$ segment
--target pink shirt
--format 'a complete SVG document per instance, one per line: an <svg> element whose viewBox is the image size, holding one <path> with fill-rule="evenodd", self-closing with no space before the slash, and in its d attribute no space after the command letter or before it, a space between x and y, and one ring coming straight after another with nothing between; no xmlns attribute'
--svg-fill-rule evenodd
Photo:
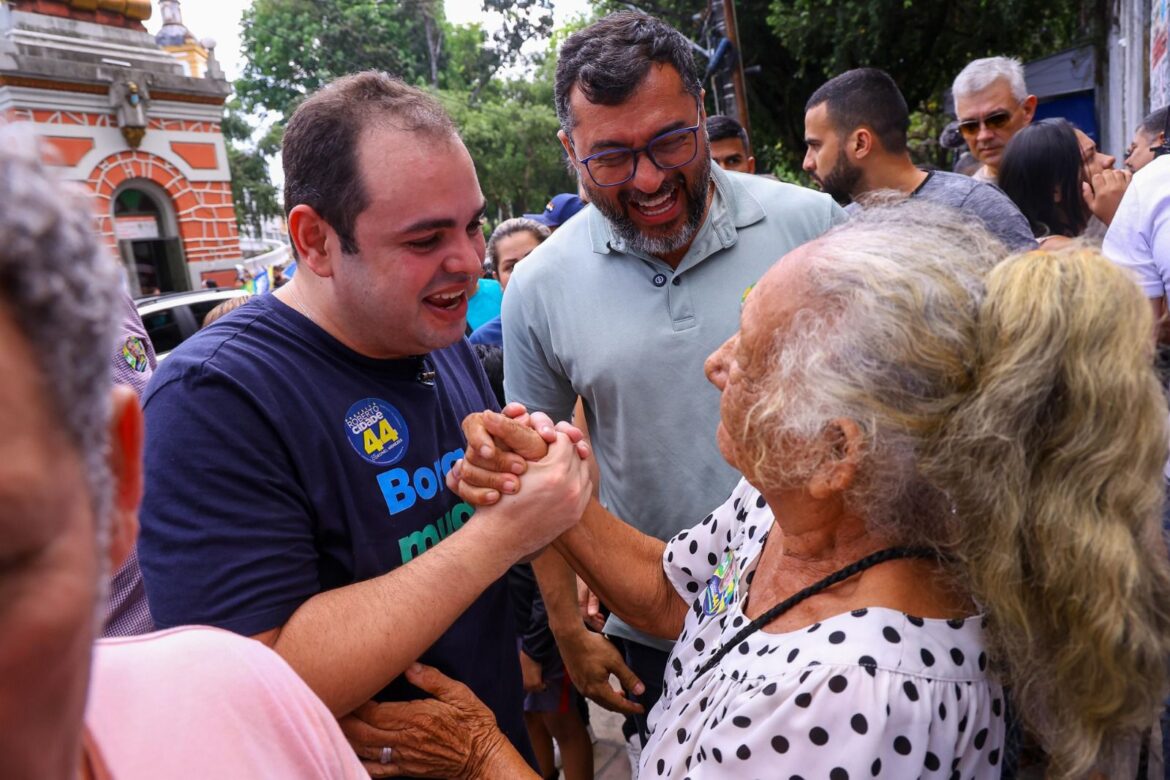
<svg viewBox="0 0 1170 780"><path fill-rule="evenodd" d="M330 712L280 656L259 642L217 629L189 626L139 636L99 640L95 645L93 670L85 721L113 776L119 780L162 777L230 779L268 777L295 778L369 778Z"/></svg>

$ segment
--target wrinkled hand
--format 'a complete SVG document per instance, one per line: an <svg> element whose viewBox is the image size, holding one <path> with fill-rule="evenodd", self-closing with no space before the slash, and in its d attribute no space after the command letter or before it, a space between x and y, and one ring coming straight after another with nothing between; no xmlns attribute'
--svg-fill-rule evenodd
<svg viewBox="0 0 1170 780"><path fill-rule="evenodd" d="M1132 179L1132 174L1125 170L1108 169L1092 176L1091 186L1089 182L1082 183L1082 192L1086 204L1092 213L1106 225L1110 225L1117 211L1123 196Z"/></svg>
<svg viewBox="0 0 1170 780"><path fill-rule="evenodd" d="M596 631L602 631L606 621L605 617L601 614L600 603L598 598L581 578L577 577L577 585L578 605L581 618L585 625Z"/></svg>
<svg viewBox="0 0 1170 780"><path fill-rule="evenodd" d="M530 415L522 405L513 403L506 406L502 414L488 411L469 415L461 424L466 441L465 458L457 461L446 476L447 487L473 506L487 506L497 503L501 496L520 492L520 475L527 472L527 462L542 459L559 432L564 433L575 446L580 457L587 460L591 451L581 431L565 422L554 425L548 416L540 412Z"/></svg>
<svg viewBox="0 0 1170 780"><path fill-rule="evenodd" d="M633 672L626 665L620 653L603 635L587 631L583 629L567 637L557 636L558 647L570 678L581 693L608 710L628 714L640 714L645 711L641 705L624 697L622 691L612 687L610 681L611 674L617 677L622 689L635 695L644 693L645 687Z"/></svg>
<svg viewBox="0 0 1170 780"><path fill-rule="evenodd" d="M522 673L522 680L524 691L531 693L536 693L544 691L547 687L543 678L543 670L541 664L534 659L522 650L519 652L520 660L520 665Z"/></svg>
<svg viewBox="0 0 1170 780"><path fill-rule="evenodd" d="M404 702L368 703L340 720L341 728L372 777L408 776L478 780L489 777L485 770L497 752L510 748L490 711L466 686L444 675L432 667L415 664L406 672L407 680L437 698ZM392 759L388 765L379 762L383 746L392 748Z"/></svg>

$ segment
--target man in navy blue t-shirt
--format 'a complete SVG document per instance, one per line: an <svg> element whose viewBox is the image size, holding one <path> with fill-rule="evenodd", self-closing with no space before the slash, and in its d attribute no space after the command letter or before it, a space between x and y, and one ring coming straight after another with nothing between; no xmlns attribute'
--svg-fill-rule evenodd
<svg viewBox="0 0 1170 780"><path fill-rule="evenodd" d="M145 398L147 489L142 514L140 556L152 612L160 628L197 622L255 637L281 653L339 718L367 702L419 698L399 676L416 658L467 684L491 708L502 730L524 755L529 755L522 717L522 687L503 575L509 565L551 540L568 522L483 510L478 513L445 487L445 474L462 454L464 416L496 404L481 367L463 337L467 302L482 267L484 202L471 160L447 114L431 97L381 73L364 73L338 80L302 103L289 122L283 148L289 231L298 255L298 275L278 291L249 303L186 342L161 365ZM361 726L346 729L363 759L393 761L393 753L354 735L371 732Z"/></svg>

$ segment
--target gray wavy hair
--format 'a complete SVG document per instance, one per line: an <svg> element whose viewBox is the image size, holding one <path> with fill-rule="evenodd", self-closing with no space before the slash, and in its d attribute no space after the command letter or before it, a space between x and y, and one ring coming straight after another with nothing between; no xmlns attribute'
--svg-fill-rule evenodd
<svg viewBox="0 0 1170 780"><path fill-rule="evenodd" d="M946 497L917 472L924 431L911 418L943 410L958 386L970 381L976 311L981 301L984 276L1008 250L982 227L949 208L915 200L904 203L874 197L863 211L821 239L808 268L809 293L818 304L799 311L789 329L772 345L770 384L745 420L744 438L755 441L751 469L770 485L802 485L826 455L815 445L833 419L852 419L860 426L866 441L866 455L845 501L865 518L872 533L909 543L936 544L943 539ZM785 458L775 457L775 445L784 446ZM792 388L815 388L816 392L792 392Z"/></svg>
<svg viewBox="0 0 1170 780"><path fill-rule="evenodd" d="M845 457L826 436L837 419L853 420L863 433L855 483L843 499L884 542L934 545L950 556L952 575L986 613L988 656L1008 687L1024 722L1050 755L1049 777L1080 778L1096 767L1115 777L1129 776L1141 732L1154 723L1170 684L1170 568L1159 517L1165 499L1161 472L1167 456L1167 406L1152 367L1150 308L1132 279L1094 250L1037 251L1004 259L1005 249L989 233L947 208L913 201L899 205L872 207L818 241L809 259L807 305L776 338L752 408L732 436L744 443L742 468L760 485L800 484L828 459Z"/></svg>
<svg viewBox="0 0 1170 780"><path fill-rule="evenodd" d="M9 312L25 339L33 346L51 407L84 461L100 544L106 545L111 491L108 462L108 429L112 381L111 354L115 341L119 280L118 269L99 244L93 219L93 202L77 187L60 182L42 162L35 137L24 128L10 126L0 129L0 306Z"/></svg>

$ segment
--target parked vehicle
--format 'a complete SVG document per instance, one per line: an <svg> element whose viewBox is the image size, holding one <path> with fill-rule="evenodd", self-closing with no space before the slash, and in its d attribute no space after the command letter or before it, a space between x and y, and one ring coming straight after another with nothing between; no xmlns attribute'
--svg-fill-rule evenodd
<svg viewBox="0 0 1170 780"><path fill-rule="evenodd" d="M200 329L207 314L215 307L229 299L249 295L247 291L240 289L208 289L198 291L166 294L135 299L136 305L154 349L158 360L163 360L173 349Z"/></svg>

